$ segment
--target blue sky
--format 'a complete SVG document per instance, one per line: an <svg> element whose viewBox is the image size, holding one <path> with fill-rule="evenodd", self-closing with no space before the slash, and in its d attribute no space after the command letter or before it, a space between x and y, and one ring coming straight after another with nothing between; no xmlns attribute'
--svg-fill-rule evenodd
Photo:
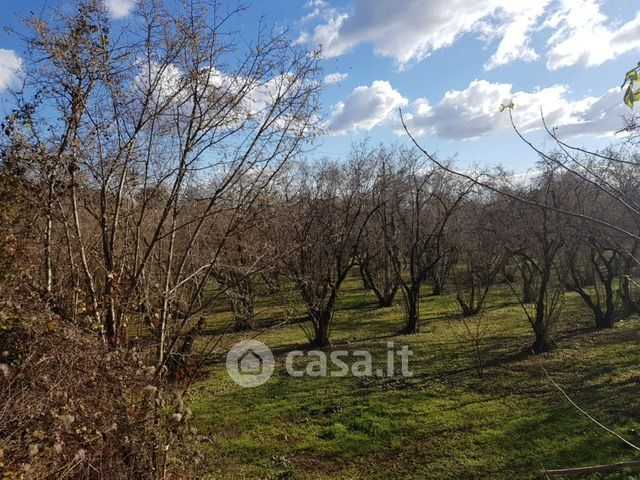
<svg viewBox="0 0 640 480"><path fill-rule="evenodd" d="M326 134L318 140L315 155L343 156L351 144L368 137L372 143L407 141L399 128L397 110L402 107L409 125L422 144L446 158L456 154L460 166L502 164L518 173L534 166L535 156L509 128L506 115L498 112L501 102L515 101L514 120L527 135L542 146L552 144L540 131L540 108L562 138L589 148L601 147L615 140L611 133L623 125L621 115L630 112L622 105L620 84L625 72L640 60L640 2L629 0L403 0L282 0L252 1L247 12L237 22L237 28L250 39L261 15L266 21L288 28L292 37L310 47L323 45L325 84L321 98L324 109ZM0 36L0 94L7 109L7 90L18 71L22 47L18 39L3 32ZM64 0L35 0L21 3L1 2L0 10L3 26L16 26L18 17L41 11L45 5L66 7ZM126 21L134 0L104 0L114 22Z"/></svg>

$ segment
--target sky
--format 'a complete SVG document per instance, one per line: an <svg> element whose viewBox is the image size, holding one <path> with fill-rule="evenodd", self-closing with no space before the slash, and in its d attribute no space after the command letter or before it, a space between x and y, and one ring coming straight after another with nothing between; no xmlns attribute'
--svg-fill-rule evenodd
<svg viewBox="0 0 640 480"><path fill-rule="evenodd" d="M500 105L513 101L513 117L518 128L537 145L551 149L554 143L542 132L541 111L550 126L557 127L558 136L569 143L588 148L601 148L621 137L614 133L623 126L623 115L631 113L622 102L621 83L625 73L640 60L640 0L249 0L247 12L237 20L238 31L250 37L254 32L259 18L289 30L292 39L304 46L322 48L323 88L321 96L324 134L316 141L313 155L339 158L347 153L351 144L367 139L373 144L409 141L400 124L398 112L401 108L409 129L424 147L444 158L455 157L460 167L500 165L518 173L535 168L536 155L512 131L507 112L499 112ZM8 90L20 75L22 46L15 35L0 33L0 99L6 111L11 105ZM68 6L64 0L34 0L0 3L0 25L17 26L19 17L42 11L45 6ZM135 0L103 0L114 23L126 21L134 6Z"/></svg>

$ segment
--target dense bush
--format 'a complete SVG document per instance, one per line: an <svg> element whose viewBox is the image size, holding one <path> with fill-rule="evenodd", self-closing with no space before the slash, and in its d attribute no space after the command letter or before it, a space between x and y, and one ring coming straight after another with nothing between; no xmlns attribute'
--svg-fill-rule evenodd
<svg viewBox="0 0 640 480"><path fill-rule="evenodd" d="M0 335L0 466L5 478L82 478L139 479L171 478L171 470L181 471L179 478L185 478L186 467L180 463L175 451L187 452L185 441L191 437L188 422L190 414L178 397L162 389L161 383L156 380L153 367L147 367L134 351L114 351L107 348L95 334L75 327L54 314L40 313L29 319L5 318Z"/></svg>

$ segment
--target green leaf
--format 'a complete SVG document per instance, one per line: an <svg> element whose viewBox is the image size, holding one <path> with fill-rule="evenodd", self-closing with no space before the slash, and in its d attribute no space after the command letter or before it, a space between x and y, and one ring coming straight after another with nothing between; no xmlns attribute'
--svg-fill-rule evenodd
<svg viewBox="0 0 640 480"><path fill-rule="evenodd" d="M631 85L629 85L626 90L624 96L624 102L628 107L632 109L634 105L634 101L636 101L634 93L632 89Z"/></svg>
<svg viewBox="0 0 640 480"><path fill-rule="evenodd" d="M514 104L513 101L511 101L507 104L502 104L500 105L499 112L503 112L507 108L511 110L514 108Z"/></svg>
<svg viewBox="0 0 640 480"><path fill-rule="evenodd" d="M625 79L623 85L624 85L628 82L632 83L638 80L638 73L636 69L633 69L628 71L625 75Z"/></svg>

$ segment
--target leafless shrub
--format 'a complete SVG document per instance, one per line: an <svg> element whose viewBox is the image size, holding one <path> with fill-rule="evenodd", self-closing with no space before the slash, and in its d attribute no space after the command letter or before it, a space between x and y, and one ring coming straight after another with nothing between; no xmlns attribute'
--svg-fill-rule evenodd
<svg viewBox="0 0 640 480"><path fill-rule="evenodd" d="M189 438L189 411L156 381L153 366L148 366L135 351L111 351L91 332L84 331L64 321L57 316L40 313L34 320L14 322L0 330L0 462L6 478L69 478L150 479L169 478L173 470L188 472L176 454L178 445L186 445L185 440Z"/></svg>

